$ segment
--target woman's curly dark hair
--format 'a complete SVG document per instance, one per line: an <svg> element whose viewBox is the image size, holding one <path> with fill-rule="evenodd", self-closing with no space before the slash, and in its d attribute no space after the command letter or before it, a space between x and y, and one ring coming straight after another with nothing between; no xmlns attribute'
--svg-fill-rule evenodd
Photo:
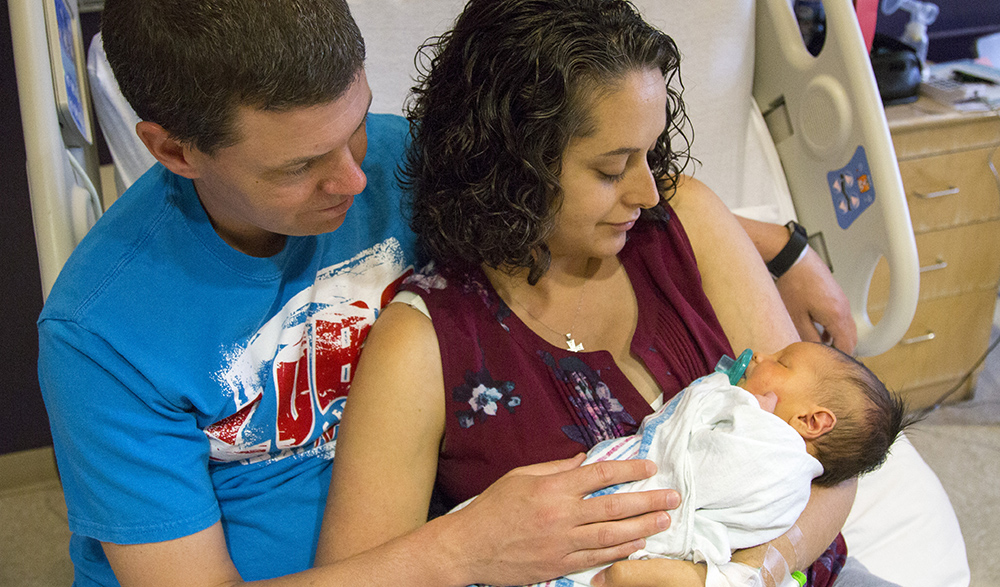
<svg viewBox="0 0 1000 587"><path fill-rule="evenodd" d="M677 177L689 160L688 120L682 104L678 49L670 37L644 22L633 5L625 0L470 0L451 31L428 41L416 57L421 74L406 107L413 137L401 178L411 192L411 224L425 253L445 267L529 268L529 281L534 283L548 268L549 254L545 243L559 205L561 158L571 138L592 130L588 109L599 92L613 89L628 74L653 68L663 72L668 93L666 126L647 158L661 195L661 205L643 213L664 216L663 202L673 194Z"/></svg>

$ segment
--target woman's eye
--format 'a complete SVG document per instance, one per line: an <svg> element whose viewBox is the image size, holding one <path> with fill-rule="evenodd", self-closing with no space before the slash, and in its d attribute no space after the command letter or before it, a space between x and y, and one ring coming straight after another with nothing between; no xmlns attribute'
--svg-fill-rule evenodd
<svg viewBox="0 0 1000 587"><path fill-rule="evenodd" d="M616 183L622 180L625 175L625 170L621 173L617 174L610 174L602 172L599 172L602 179L610 183Z"/></svg>

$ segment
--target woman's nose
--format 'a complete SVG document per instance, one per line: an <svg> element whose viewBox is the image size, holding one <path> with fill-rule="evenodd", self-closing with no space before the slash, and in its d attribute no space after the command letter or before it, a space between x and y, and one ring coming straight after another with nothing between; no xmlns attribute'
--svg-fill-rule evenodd
<svg viewBox="0 0 1000 587"><path fill-rule="evenodd" d="M629 186L628 203L633 206L645 209L651 208L658 204L660 200L660 194L654 176L649 168L648 163L644 163L641 172L635 174L635 179L633 184Z"/></svg>

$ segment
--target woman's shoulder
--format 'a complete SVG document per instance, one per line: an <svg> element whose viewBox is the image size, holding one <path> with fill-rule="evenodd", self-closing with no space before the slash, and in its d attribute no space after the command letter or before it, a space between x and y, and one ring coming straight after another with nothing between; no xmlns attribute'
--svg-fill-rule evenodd
<svg viewBox="0 0 1000 587"><path fill-rule="evenodd" d="M408 277L401 286L401 290L415 294L423 300L432 315L442 309L450 314L459 314L469 309L470 304L489 306L495 302L496 296L484 273L479 269L464 270L448 267L442 267L432 261Z"/></svg>

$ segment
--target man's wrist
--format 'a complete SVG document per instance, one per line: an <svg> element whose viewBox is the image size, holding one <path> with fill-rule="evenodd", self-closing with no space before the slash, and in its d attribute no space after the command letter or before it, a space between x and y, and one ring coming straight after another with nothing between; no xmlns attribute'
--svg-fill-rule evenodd
<svg viewBox="0 0 1000 587"><path fill-rule="evenodd" d="M791 221L785 225L789 232L789 240L778 254L770 261L766 263L768 269L774 279L778 279L783 275L796 263L805 255L808 247L808 237L805 228L794 221Z"/></svg>

